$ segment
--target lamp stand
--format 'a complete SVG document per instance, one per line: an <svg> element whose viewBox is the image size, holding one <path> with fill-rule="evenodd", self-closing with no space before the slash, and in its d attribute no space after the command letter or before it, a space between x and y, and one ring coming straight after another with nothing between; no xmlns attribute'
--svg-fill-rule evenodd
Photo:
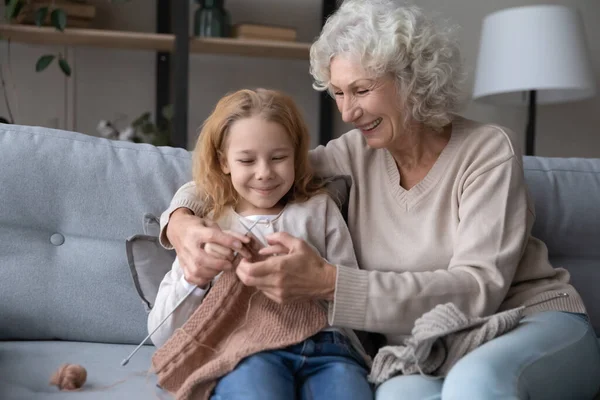
<svg viewBox="0 0 600 400"><path fill-rule="evenodd" d="M536 100L537 94L536 90L530 90L529 93L528 121L526 131L526 155L533 156L534 154L535 143L536 109Z"/></svg>

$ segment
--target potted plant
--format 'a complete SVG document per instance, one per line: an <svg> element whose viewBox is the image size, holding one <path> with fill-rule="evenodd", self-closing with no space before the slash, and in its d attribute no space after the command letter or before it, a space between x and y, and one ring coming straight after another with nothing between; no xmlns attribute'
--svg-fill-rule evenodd
<svg viewBox="0 0 600 400"><path fill-rule="evenodd" d="M52 26L58 31L63 32L67 25L67 14L59 5L43 6L35 9L34 20L36 25L41 27L49 16ZM66 77L70 77L72 72L69 63L59 51L57 54L45 54L40 56L36 62L35 67L36 72L41 72L48 68L53 62L56 59L60 69ZM14 22L27 4L33 0L4 0L5 6L5 17L8 22ZM4 99L8 110L8 119L4 118L4 120L15 123L7 94L7 88L4 79L2 68L2 64L0 62L0 83L4 95ZM123 3L130 0L106 0L112 3ZM10 57L7 57L6 63L10 66ZM8 46L10 55L10 40Z"/></svg>

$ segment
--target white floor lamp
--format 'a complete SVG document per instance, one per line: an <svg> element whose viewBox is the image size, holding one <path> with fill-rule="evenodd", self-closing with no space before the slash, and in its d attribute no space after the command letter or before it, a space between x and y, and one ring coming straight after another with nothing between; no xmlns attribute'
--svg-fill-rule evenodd
<svg viewBox="0 0 600 400"><path fill-rule="evenodd" d="M473 95L474 99L481 102L498 105L528 105L529 109L526 136L526 155L534 155L536 110L537 104L549 104L580 100L594 96L596 87L593 76L581 17L577 11L569 7L557 5L540 5L512 8L498 11L487 16L483 22Z"/></svg>

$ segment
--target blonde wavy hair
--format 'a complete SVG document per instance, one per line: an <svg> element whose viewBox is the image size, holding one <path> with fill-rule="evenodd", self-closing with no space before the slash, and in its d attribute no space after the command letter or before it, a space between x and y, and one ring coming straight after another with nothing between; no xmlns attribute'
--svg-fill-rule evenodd
<svg viewBox="0 0 600 400"><path fill-rule="evenodd" d="M416 121L438 130L450 123L463 102L462 84L465 78L459 48L454 36L455 27L448 26L442 21L435 21L425 15L421 8L398 0L345 0L338 10L328 19L319 37L312 45L310 51L310 72L314 79L313 87L320 91L330 90L330 64L333 57L343 55L359 62L366 71L376 78L389 74L394 75L400 96L399 101L406 109L404 125Z"/></svg>
<svg viewBox="0 0 600 400"><path fill-rule="evenodd" d="M221 168L225 156L229 130L233 123L241 119L259 116L270 122L280 124L289 135L294 147L294 159L295 175L294 184L282 200L286 202L305 201L322 190L323 186L316 181L309 166L308 155L310 140L307 127L298 108L290 97L278 91L263 89L250 90L246 89L237 91L222 98L202 126L193 155L193 177L198 191L198 195L203 201L203 215L213 212L213 219L218 218L226 207L231 206L235 207L239 200L239 196L233 186L230 176L224 173Z"/></svg>

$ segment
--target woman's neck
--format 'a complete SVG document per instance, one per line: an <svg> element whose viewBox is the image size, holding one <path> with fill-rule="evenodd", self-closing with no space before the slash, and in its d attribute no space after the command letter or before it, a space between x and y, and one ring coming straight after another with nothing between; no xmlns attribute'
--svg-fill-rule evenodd
<svg viewBox="0 0 600 400"><path fill-rule="evenodd" d="M422 124L413 124L410 129L402 136L397 138L394 144L387 149L393 157L398 167L401 172L405 171L409 172L415 170L425 169L429 170L436 161L450 139L451 131L451 124L447 125L441 132L436 131Z"/></svg>

